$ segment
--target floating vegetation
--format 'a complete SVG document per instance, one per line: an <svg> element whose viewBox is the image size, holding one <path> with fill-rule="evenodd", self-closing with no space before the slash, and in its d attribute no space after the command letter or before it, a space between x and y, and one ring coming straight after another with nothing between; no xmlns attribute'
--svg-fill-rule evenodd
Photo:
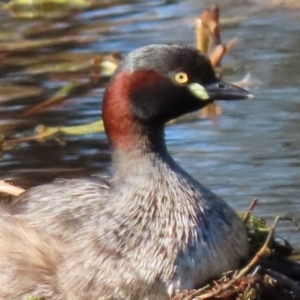
<svg viewBox="0 0 300 300"><path fill-rule="evenodd" d="M219 7L213 4L210 10L205 10L199 17L195 19L195 32L196 48L209 57L218 77L222 77L222 69L221 62L225 55L229 53L233 47L237 39L236 37L224 44L221 41L221 28L219 14L220 16ZM209 118L213 120L219 115L222 114L222 110L216 101L199 110L201 112L192 113L171 121L170 124L173 124L179 122L191 121L199 118L204 119ZM247 74L241 81L233 83L236 85L243 88L248 89L252 82L250 79L250 74ZM231 21L227 20L222 22L223 27L232 23L232 18ZM237 20L241 21L238 17ZM259 85L259 82L255 83Z"/></svg>
<svg viewBox="0 0 300 300"><path fill-rule="evenodd" d="M0 53L10 52L21 53L25 53L29 51L38 50L45 47L51 47L49 48L58 47L77 44L75 45L90 43L97 40L97 36L72 36L65 36L59 37L49 38L34 40L23 40L17 42L19 43L13 42L4 42L0 44Z"/></svg>
<svg viewBox="0 0 300 300"><path fill-rule="evenodd" d="M30 116L36 114L42 113L43 112L47 109L61 103L64 100L73 96L77 96L81 95L85 93L91 89L90 84L91 83L71 83L69 84L64 86L59 90L56 93L56 94L45 101L38 104L24 112L23 116Z"/></svg>
<svg viewBox="0 0 300 300"><path fill-rule="evenodd" d="M118 64L121 59L121 54L115 51L107 55L94 54L96 55L88 54L89 55L84 54L60 53L59 56L49 54L43 58L37 63L33 61L27 62L23 71L27 74L34 75L43 75L60 74L80 72L95 70L98 69L102 77L110 77L114 72Z"/></svg>
<svg viewBox="0 0 300 300"><path fill-rule="evenodd" d="M101 54L71 53L67 52L46 54L40 53L37 57L25 56L20 60L16 59L16 54L21 55L19 53L62 46L66 43L74 41L78 43L85 42L76 36L73 37L68 34L66 36L56 37L60 30L59 26L47 26L36 31L45 33L37 36L50 34L50 38L40 39L23 39L17 43L13 42L4 42L0 43L0 52L14 54L13 58L7 57L3 62L9 69L11 66L21 68L21 74L25 74L48 76L54 76L59 79L60 73L63 81L67 77L67 83L55 91L51 96L44 99L47 91L40 88L32 88L32 92L26 89L24 94L22 86L15 88L12 94L6 93L4 101L9 101L21 97L30 97L40 95L42 100L37 104L26 109L23 113L23 117L29 117L44 113L51 108L59 106L67 100L75 96L83 96L95 88L99 87L103 79L111 76L121 60L121 55L117 51L106 55ZM221 44L221 33L218 6L213 5L211 9L203 12L200 17L195 20L196 44L197 48L209 56L217 74L222 75L222 68L221 63L222 59L232 48L237 38L234 38L225 44ZM20 142L31 140L43 141L59 134L75 135L82 134L96 130L103 133L104 129L101 119L90 124L85 124L77 126L66 126L48 127L44 124L41 128L45 128L43 132L35 133L27 137L10 139L2 142L2 146L10 147L12 145L16 145L18 140ZM193 121L200 118L209 118L214 119L223 112L216 102L214 102L199 112L193 113L172 121L170 123ZM237 83L240 86L247 88L250 81L248 74L243 80ZM19 0L15 0L10 4L19 5L28 2ZM95 36L89 36L84 38L88 42L93 40ZM34 35L35 31L30 28L30 36ZM24 33L25 38L28 34L28 28ZM61 29L69 31L68 26ZM58 2L63 5L66 1ZM21 91L15 95L19 89ZM71 76L75 76L74 80Z"/></svg>
<svg viewBox="0 0 300 300"><path fill-rule="evenodd" d="M62 102L62 101L71 97L85 94L93 88L98 86L98 81L103 78L112 76L114 72L118 65L119 61L115 53L110 54L112 55L102 57L98 55L89 63L92 70L92 80L82 83L71 83L63 87L55 93L56 94L45 101L38 104L24 112L23 116L30 116L36 114L42 113L47 109ZM42 70L45 72L45 69ZM74 72L74 69L71 70ZM83 65L80 66L83 67Z"/></svg>
<svg viewBox="0 0 300 300"><path fill-rule="evenodd" d="M75 9L84 9L90 6L91 1L87 0L71 0L73 1L67 0L13 0L3 5L2 4L2 9L7 10L14 16L20 18L30 18L43 17L47 17L59 14L68 10Z"/></svg>
<svg viewBox="0 0 300 300"><path fill-rule="evenodd" d="M26 93L24 96L24 86L10 83L0 83L0 88L1 92L0 97L0 103L4 104L3 103L16 100L19 99L23 99L27 97L35 97L35 98L39 97L43 95L44 91L41 87L35 85L31 85L27 84L26 87Z"/></svg>
<svg viewBox="0 0 300 300"><path fill-rule="evenodd" d="M56 127L48 127L38 126L37 131L39 131L39 135L38 136L39 138L44 137L51 136L54 134L61 133L67 135L79 135L96 133L100 132L104 132L104 125L102 120L98 120L98 121L91 123L83 125L74 126Z"/></svg>
<svg viewBox="0 0 300 300"><path fill-rule="evenodd" d="M222 74L221 62L223 58L232 48L235 43L237 38L233 38L227 44L222 44L221 39L221 29L219 16L220 14L219 7L214 4L210 10L206 10L197 18L195 20L196 48L205 54L210 57L211 62L214 67L217 74L221 78ZM214 118L222 113L222 110L215 101L204 108L200 112L200 118Z"/></svg>
<svg viewBox="0 0 300 300"><path fill-rule="evenodd" d="M3 5L4 10L5 9L10 8L13 6L28 6L32 7L35 6L48 5L46 4L61 5L80 6L84 6L84 7L90 4L91 1L87 0L71 0L73 1L67 0L11 0L11 1Z"/></svg>

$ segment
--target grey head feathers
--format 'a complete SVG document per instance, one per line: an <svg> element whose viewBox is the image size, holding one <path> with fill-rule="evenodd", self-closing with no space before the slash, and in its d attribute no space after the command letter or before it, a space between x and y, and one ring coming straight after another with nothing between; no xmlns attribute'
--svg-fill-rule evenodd
<svg viewBox="0 0 300 300"><path fill-rule="evenodd" d="M133 51L125 58L118 69L124 71L132 72L140 70L154 70L163 75L167 75L171 72L181 71L187 70L196 77L195 79L205 80L206 78L210 79L215 77L214 72L209 59L196 49L192 47L180 45L169 45L165 44L157 45L154 44L140 48Z"/></svg>

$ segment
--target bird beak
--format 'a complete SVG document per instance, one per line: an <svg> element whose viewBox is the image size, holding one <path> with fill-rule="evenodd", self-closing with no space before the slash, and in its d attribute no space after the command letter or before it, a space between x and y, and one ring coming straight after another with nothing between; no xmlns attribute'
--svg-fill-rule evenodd
<svg viewBox="0 0 300 300"><path fill-rule="evenodd" d="M192 94L193 94L198 98L204 101L207 100L240 100L244 99L253 98L252 94L246 90L233 85L226 82L216 79L214 82L207 84L202 85L198 83L191 83L187 85Z"/></svg>

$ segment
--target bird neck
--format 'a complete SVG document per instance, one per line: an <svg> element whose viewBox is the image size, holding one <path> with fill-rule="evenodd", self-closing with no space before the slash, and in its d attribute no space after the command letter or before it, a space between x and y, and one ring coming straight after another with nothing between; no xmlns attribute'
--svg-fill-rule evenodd
<svg viewBox="0 0 300 300"><path fill-rule="evenodd" d="M163 164L172 168L173 168L175 163L169 154L165 145L164 132L163 126L159 126L148 128L145 126L137 125L135 124L128 133L122 136L122 142L120 143L121 136L119 137L118 142L111 141L112 145L112 158L115 175L120 177L129 176L129 174L133 174L137 176L149 175L157 166L159 164Z"/></svg>
<svg viewBox="0 0 300 300"><path fill-rule="evenodd" d="M124 175L142 171L146 164L146 161L163 161L172 165L173 160L168 153L165 145L164 132L164 123L157 121L154 123L143 122L134 117L132 111L132 100L130 97L132 90L136 89L136 86L144 86L153 80L157 80L157 77L152 74L131 74L122 72L116 75L105 91L103 103L103 119L106 132L112 148L112 158L115 171Z"/></svg>

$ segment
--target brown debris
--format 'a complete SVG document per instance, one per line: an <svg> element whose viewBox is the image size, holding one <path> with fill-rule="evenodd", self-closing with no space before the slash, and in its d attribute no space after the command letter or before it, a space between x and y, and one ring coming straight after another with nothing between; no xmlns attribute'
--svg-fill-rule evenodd
<svg viewBox="0 0 300 300"><path fill-rule="evenodd" d="M236 41L236 38L231 39L228 43L224 44L221 43L221 28L219 19L220 11L218 6L215 3L210 10L206 10L199 16L201 17L195 19L196 46L200 51L209 56L212 64L215 69L216 73L221 77L221 62L223 58L232 48ZM217 103L213 103L204 108L203 108L200 114L200 118L210 118L214 119L218 115L222 113L221 109Z"/></svg>
<svg viewBox="0 0 300 300"><path fill-rule="evenodd" d="M13 185L3 180L0 180L0 193L3 193L15 196L17 196L25 192L25 190L19 187Z"/></svg>
<svg viewBox="0 0 300 300"><path fill-rule="evenodd" d="M256 198L254 198L249 207L246 213L243 218L243 221L245 225L248 222L249 218L252 213L253 209L254 209L258 202L258 199Z"/></svg>

